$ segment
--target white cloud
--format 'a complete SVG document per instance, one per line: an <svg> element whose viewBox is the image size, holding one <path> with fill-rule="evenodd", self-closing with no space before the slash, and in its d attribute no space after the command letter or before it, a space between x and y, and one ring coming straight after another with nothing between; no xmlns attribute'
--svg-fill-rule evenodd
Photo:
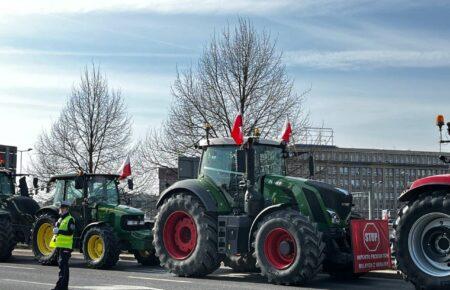
<svg viewBox="0 0 450 290"><path fill-rule="evenodd" d="M285 0L277 1L264 0L260 1L242 0L214 1L216 0L181 1L177 0L156 0L152 1L138 0L129 0L125 1L119 0L98 0L94 1L88 0L67 1L53 0L43 0L39 1L31 0L21 0L17 1L8 1L0 4L0 13L11 14L29 14L68 13L78 13L98 11L146 11L160 13L198 13L221 12L231 12L268 11L285 7L294 1Z"/></svg>
<svg viewBox="0 0 450 290"><path fill-rule="evenodd" d="M80 13L98 11L142 11L159 13L178 14L183 14L192 13L196 14L213 13L242 13L257 14L267 12L273 12L277 11L288 12L298 11L310 14L323 14L340 12L345 13L358 13L366 11L381 10L388 8L393 9L405 9L409 7L437 4L445 5L445 3L439 0L415 3L411 1L401 0L383 0L379 1L359 0L260 0L152 0L98 0L94 1L90 0L24 0L8 1L4 0L0 5L0 14L38 14L61 13Z"/></svg>
<svg viewBox="0 0 450 290"><path fill-rule="evenodd" d="M346 70L383 67L418 68L450 67L450 51L431 51L397 50L350 50L348 51L293 51L285 53L285 60L288 65L295 65L323 69L337 69Z"/></svg>

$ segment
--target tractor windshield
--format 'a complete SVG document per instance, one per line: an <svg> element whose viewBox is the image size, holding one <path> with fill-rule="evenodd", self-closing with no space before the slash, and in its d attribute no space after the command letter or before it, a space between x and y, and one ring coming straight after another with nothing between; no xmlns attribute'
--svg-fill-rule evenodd
<svg viewBox="0 0 450 290"><path fill-rule="evenodd" d="M261 176L266 174L285 175L285 161L283 157L283 152L282 148L273 146L259 145L255 145L255 176Z"/></svg>
<svg viewBox="0 0 450 290"><path fill-rule="evenodd" d="M213 146L207 148L203 154L200 174L211 178L217 186L228 192L232 192L236 191L238 187L239 177L243 175L243 173L237 172L236 165L237 146Z"/></svg>
<svg viewBox="0 0 450 290"><path fill-rule="evenodd" d="M116 179L112 177L98 176L94 176L89 178L88 186L88 190L89 200L93 202L110 204L111 205L117 205L119 202L119 193L116 181Z"/></svg>
<svg viewBox="0 0 450 290"><path fill-rule="evenodd" d="M0 172L0 195L10 195L14 194L12 179L10 175L6 173Z"/></svg>

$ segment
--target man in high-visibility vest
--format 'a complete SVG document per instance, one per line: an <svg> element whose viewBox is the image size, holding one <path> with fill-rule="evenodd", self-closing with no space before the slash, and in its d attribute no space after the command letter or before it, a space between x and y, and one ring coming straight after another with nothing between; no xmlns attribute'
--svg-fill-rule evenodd
<svg viewBox="0 0 450 290"><path fill-rule="evenodd" d="M55 287L51 290L67 290L69 282L69 261L73 247L73 236L75 229L75 221L73 217L69 213L70 202L66 201L62 201L60 205L60 217L55 226L53 230L54 235L51 241L50 246L55 248L58 252L59 278Z"/></svg>

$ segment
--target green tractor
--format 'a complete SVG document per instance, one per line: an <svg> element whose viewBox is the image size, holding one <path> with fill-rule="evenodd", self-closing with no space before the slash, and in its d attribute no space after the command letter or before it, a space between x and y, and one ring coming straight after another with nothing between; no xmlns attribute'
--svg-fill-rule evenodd
<svg viewBox="0 0 450 290"><path fill-rule="evenodd" d="M24 174L16 174L15 169L17 148L13 146L8 146L0 145L0 261L4 261L11 257L12 251L17 243L29 244L30 240L30 233L35 218L35 214L38 210L39 206L37 202L29 196L29 191ZM17 176L22 176L19 180L19 190L16 194L16 183L15 181ZM37 179L33 179L33 184L37 185Z"/></svg>
<svg viewBox="0 0 450 290"><path fill-rule="evenodd" d="M128 251L134 254L138 262L144 265L157 265L158 261L154 254L152 245L151 224L144 221L144 213L140 210L120 204L119 184L118 175L100 174L66 174L52 177L49 182L52 189L53 204L42 208L36 214L37 218L32 231L32 249L36 258L41 264L50 265L55 264L57 260L57 252L49 245L53 235L52 230L58 218L58 205L62 200L70 201L72 205L69 210L76 222L76 228L74 236L74 248L83 253L85 260L89 268L110 268L116 264L122 251ZM132 183L128 182L131 190Z"/></svg>
<svg viewBox="0 0 450 290"><path fill-rule="evenodd" d="M303 284L313 279L321 268L331 275L341 277L356 277L353 273L353 257L350 240L349 222L352 217L352 196L346 191L318 181L286 176L285 160L289 155L285 144L256 137L248 137L242 146L237 146L231 138L206 139L199 142L198 147L203 151L197 178L178 181L163 192L157 204L158 210L153 231L153 243L161 265L176 275L197 277L206 275L218 269L222 261L239 271L257 269L272 283L283 284Z"/></svg>

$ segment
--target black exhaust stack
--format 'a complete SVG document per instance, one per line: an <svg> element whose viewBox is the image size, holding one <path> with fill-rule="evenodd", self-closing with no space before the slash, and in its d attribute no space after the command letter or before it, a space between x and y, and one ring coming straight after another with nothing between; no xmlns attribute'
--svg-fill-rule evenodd
<svg viewBox="0 0 450 290"><path fill-rule="evenodd" d="M244 207L245 213L250 216L254 217L261 211L264 205L264 200L262 194L255 190L255 150L253 144L255 138L248 138L247 145L246 143L247 148L246 161L246 171L247 189L245 195Z"/></svg>

